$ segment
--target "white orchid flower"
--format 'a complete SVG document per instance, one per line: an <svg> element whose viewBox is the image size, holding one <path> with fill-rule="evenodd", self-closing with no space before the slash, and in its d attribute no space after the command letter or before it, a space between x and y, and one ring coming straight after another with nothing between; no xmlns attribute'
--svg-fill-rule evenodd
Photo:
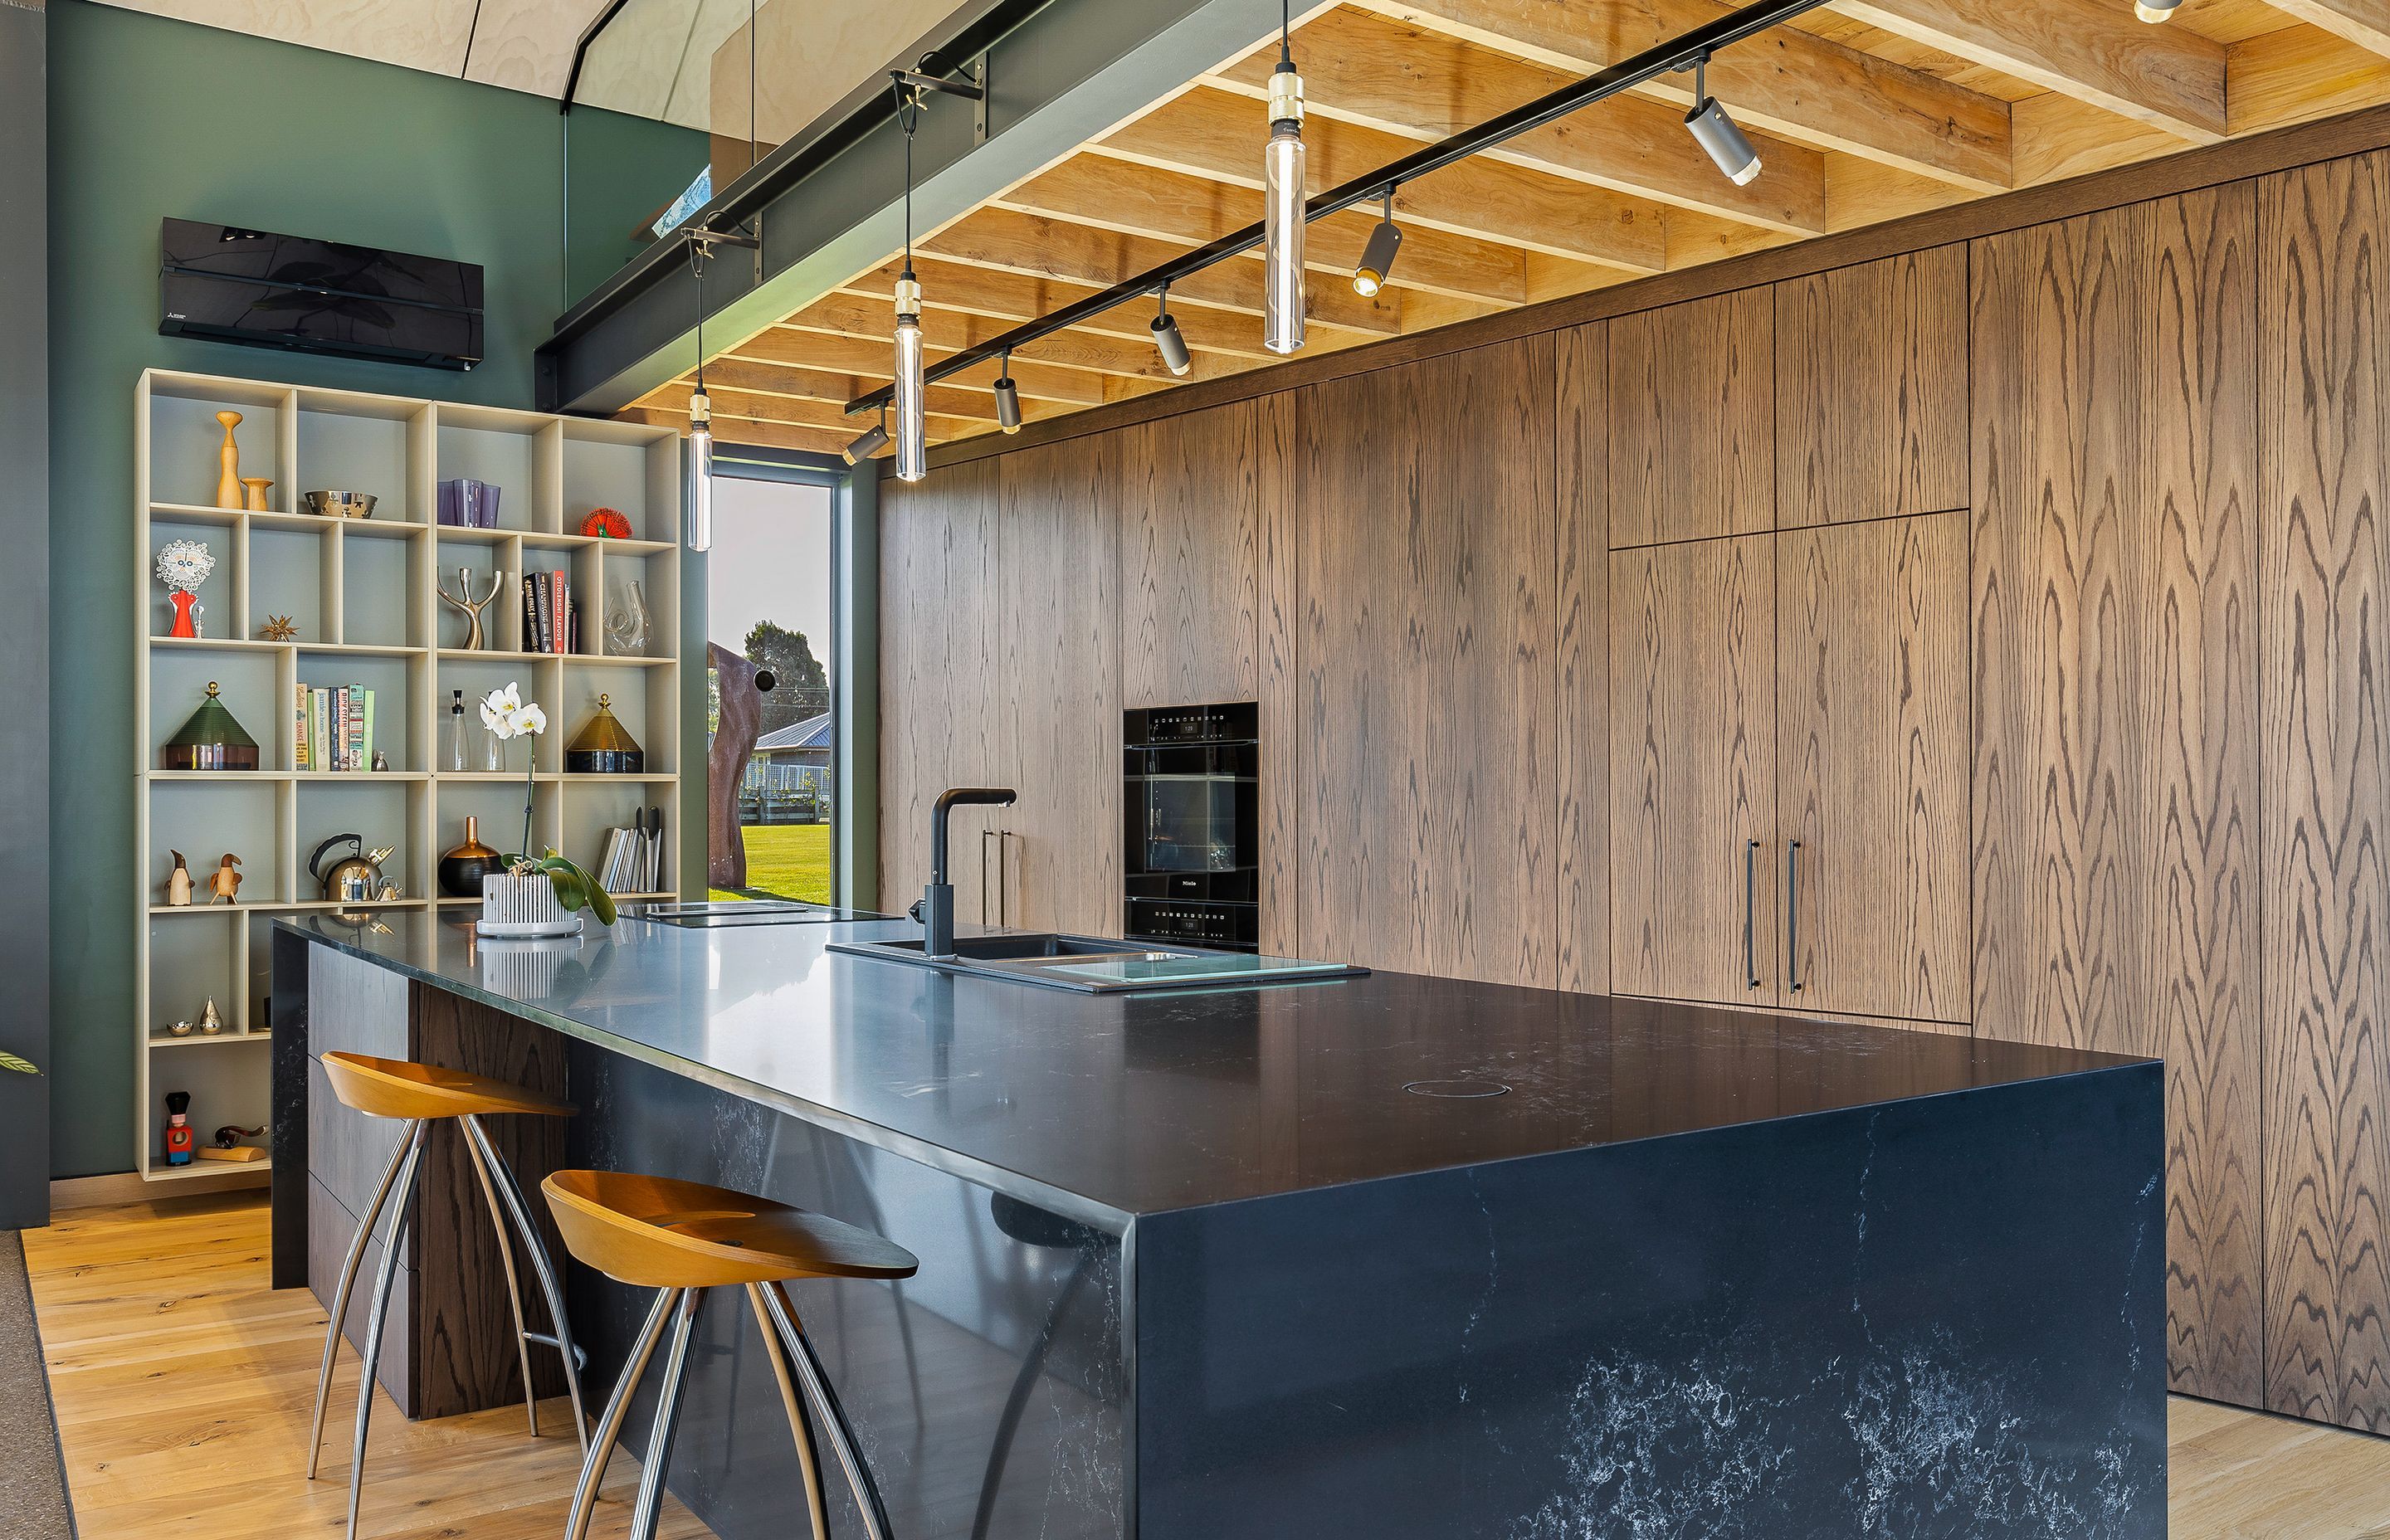
<svg viewBox="0 0 2390 1540"><path fill-rule="evenodd" d="M535 702L524 705L514 714L513 723L517 734L526 736L543 734L547 724L543 708Z"/></svg>
<svg viewBox="0 0 2390 1540"><path fill-rule="evenodd" d="M523 711L516 684L509 682L500 689L495 690L480 703L480 716L486 729L501 739L512 738L520 731L520 719Z"/></svg>

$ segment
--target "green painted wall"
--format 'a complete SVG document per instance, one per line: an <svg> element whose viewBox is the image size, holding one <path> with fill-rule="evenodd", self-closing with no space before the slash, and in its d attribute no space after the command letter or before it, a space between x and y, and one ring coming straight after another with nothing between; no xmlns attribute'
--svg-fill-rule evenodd
<svg viewBox="0 0 2390 1540"><path fill-rule="evenodd" d="M139 371L153 366L530 407L533 350L566 304L568 269L583 289L623 260L635 221L678 192L707 154L700 134L581 109L567 119L546 99L72 0L53 0L48 15L51 296L53 1175L128 1170L134 1144L130 892L135 874L132 596L133 392ZM487 361L469 375L310 357L159 336L158 225L173 215L475 261L486 267ZM565 123L572 124L572 258L565 238Z"/></svg>

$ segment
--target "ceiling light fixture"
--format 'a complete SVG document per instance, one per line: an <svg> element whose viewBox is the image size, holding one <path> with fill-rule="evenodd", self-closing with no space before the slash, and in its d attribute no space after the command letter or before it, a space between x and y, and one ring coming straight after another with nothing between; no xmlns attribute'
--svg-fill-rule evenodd
<svg viewBox="0 0 2390 1540"><path fill-rule="evenodd" d="M1017 386L1009 372L1010 349L1006 349L1001 355L998 377L993 387L999 428L1007 435L1020 432L1022 421L1021 403Z"/></svg>
<svg viewBox="0 0 2390 1540"><path fill-rule="evenodd" d="M1291 55L1291 0L1282 0L1281 54L1268 84L1269 137L1265 150L1266 348L1281 355L1300 351L1304 341L1304 292L1305 148L1302 135L1304 85Z"/></svg>
<svg viewBox="0 0 2390 1540"><path fill-rule="evenodd" d="M896 476L905 481L918 481L926 475L925 385L920 289L911 263L911 250L914 135L921 113L921 97L901 76L895 83L898 122L905 135L904 265L894 288L894 403L896 409Z"/></svg>
<svg viewBox="0 0 2390 1540"><path fill-rule="evenodd" d="M1381 290L1396 257L1403 236L1394 218L1394 185L1390 183L1385 189L1383 216L1369 237L1354 276L1354 289L1364 297L1373 297Z"/></svg>
<svg viewBox="0 0 2390 1540"><path fill-rule="evenodd" d="M889 443L890 437L886 423L886 411L883 407L878 423L857 437L842 450L842 456L849 466L858 465L875 454Z"/></svg>
<svg viewBox="0 0 2390 1540"><path fill-rule="evenodd" d="M2144 22L2154 24L2165 22L2172 19L2181 0L2136 0L2134 9L2138 18Z"/></svg>
<svg viewBox="0 0 2390 1540"><path fill-rule="evenodd" d="M1167 311L1168 286L1164 285L1158 291L1158 307L1156 315L1150 324L1153 340L1163 360L1173 376L1183 377L1191 369L1191 357L1187 344L1175 320Z"/></svg>
<svg viewBox="0 0 2390 1540"><path fill-rule="evenodd" d="M1671 73L1691 72L1716 50L1754 38L1818 8L1829 0L1750 0L1652 46L1317 194L1299 205L1303 218L1321 218L1382 199L1387 189L1453 166L1604 100L1651 83ZM926 370L925 380L935 383L973 370L1007 352L1066 331L1223 263L1255 252L1269 243L1276 226L1265 217L1003 332L953 352ZM870 411L893 400L894 387L883 384L848 402L849 415ZM1281 54L1291 58L1282 15Z"/></svg>
<svg viewBox="0 0 2390 1540"><path fill-rule="evenodd" d="M1694 106L1685 118L1687 127L1722 172L1737 186L1747 185L1758 176L1763 165L1758 152L1719 102L1705 92L1705 69L1710 56L1706 52L1698 56L1693 67L1695 71Z"/></svg>

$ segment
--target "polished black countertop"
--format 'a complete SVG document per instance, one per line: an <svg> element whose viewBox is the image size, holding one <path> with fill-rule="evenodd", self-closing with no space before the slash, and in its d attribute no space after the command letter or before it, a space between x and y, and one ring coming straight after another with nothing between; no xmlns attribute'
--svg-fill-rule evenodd
<svg viewBox="0 0 2390 1540"><path fill-rule="evenodd" d="M382 914L362 930L321 913L276 923L308 939L1052 1209L1119 1228L1136 1215L2144 1063L2089 1052L1394 973L1250 989L1097 996L966 978L825 951L826 942L918 936L918 927L896 920L700 930L625 918L610 933L586 921L578 943L488 943L473 936L469 912Z"/></svg>

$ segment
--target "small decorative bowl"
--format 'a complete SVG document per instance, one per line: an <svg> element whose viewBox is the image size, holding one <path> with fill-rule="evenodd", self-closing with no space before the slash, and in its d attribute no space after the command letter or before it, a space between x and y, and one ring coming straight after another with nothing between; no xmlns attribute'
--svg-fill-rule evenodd
<svg viewBox="0 0 2390 1540"><path fill-rule="evenodd" d="M330 518L369 519L378 500L375 494L332 490L319 490L303 494L303 502L308 511L315 516Z"/></svg>

